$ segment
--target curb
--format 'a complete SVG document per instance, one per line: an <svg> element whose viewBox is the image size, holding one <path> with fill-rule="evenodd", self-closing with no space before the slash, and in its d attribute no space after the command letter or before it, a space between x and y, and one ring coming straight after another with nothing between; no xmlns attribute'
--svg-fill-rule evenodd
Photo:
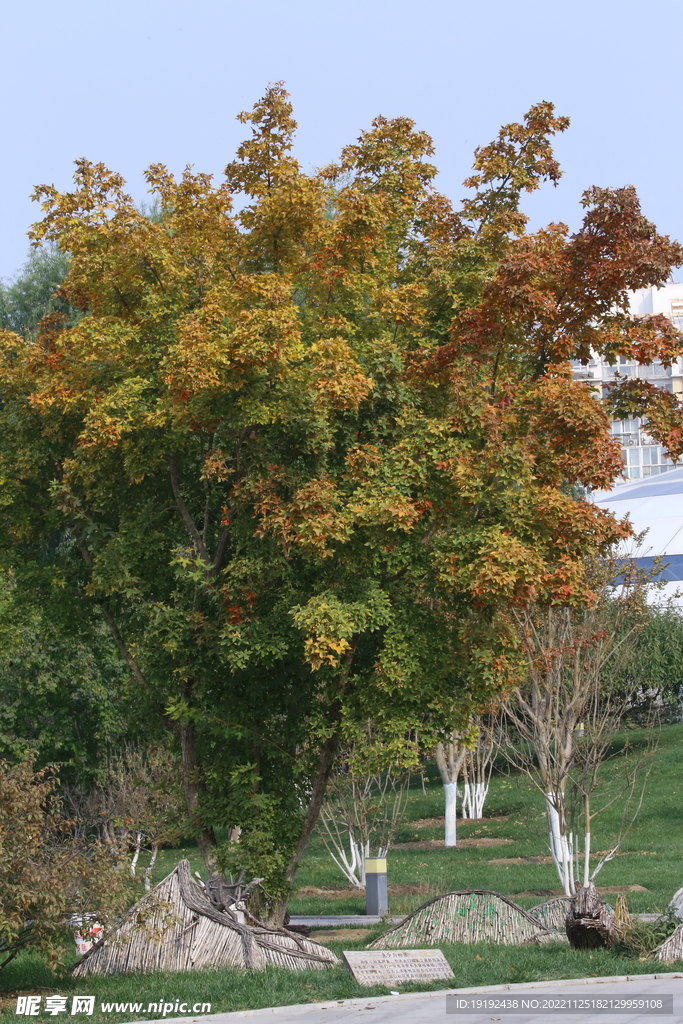
<svg viewBox="0 0 683 1024"><path fill-rule="evenodd" d="M505 983L499 985L444 989L421 992L408 992L398 995L370 996L341 1000L329 1000L317 1003L289 1004L282 1006L236 1011L192 1017L168 1018L153 1019L168 1024L189 1024L196 1021L202 1024L247 1018L260 1014L285 1014L298 1012L367 1005L368 1001L381 1004L394 1001L401 998L424 999L443 997L449 995L462 995L494 992L523 990L572 985L586 985L620 983L666 979L683 978L683 971L617 976L590 977L529 982ZM152 1020L126 1023L129 1024L155 1024Z"/></svg>

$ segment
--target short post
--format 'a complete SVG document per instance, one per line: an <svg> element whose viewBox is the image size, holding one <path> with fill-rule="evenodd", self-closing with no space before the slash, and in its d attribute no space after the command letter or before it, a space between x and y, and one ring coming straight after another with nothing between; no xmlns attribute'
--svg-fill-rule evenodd
<svg viewBox="0 0 683 1024"><path fill-rule="evenodd" d="M370 916L382 916L388 912L388 900L387 877L386 858L366 858L365 863L366 909L366 914Z"/></svg>

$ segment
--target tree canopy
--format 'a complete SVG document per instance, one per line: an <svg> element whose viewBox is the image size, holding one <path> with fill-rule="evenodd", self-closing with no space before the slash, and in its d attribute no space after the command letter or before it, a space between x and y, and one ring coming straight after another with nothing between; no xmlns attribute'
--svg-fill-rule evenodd
<svg viewBox="0 0 683 1024"><path fill-rule="evenodd" d="M573 486L606 487L622 469L619 445L610 437L608 415L587 384L574 382L569 361L590 353L666 362L682 351L681 337L663 317L630 317L628 290L665 283L683 252L643 217L633 188L589 190L582 229L572 235L562 223L528 234L519 198L560 175L550 140L569 123L543 102L476 153L469 197L457 211L433 186L432 143L408 118L379 119L329 167L306 175L291 154L295 125L285 89L275 84L242 120L251 131L219 183L188 168L178 181L160 164L146 171L157 214L151 219L136 209L118 173L78 160L72 190L36 189L44 213L31 238L69 255L69 272L58 293L81 314L76 322L57 309L43 318L36 334L0 333L0 446L4 557L20 583L25 576L74 617L102 617L139 690L140 704L176 736L182 750L185 799L204 856L212 862L216 825L241 825L242 840L226 854L267 875L275 895L290 886L318 814L337 746L372 722L386 758L409 758L416 731L430 743L490 705L521 670L506 612L512 602L580 604L592 596L584 556L605 550L629 531L608 513L571 493ZM640 391L636 397L656 436L678 437L666 396Z"/></svg>
<svg viewBox="0 0 683 1024"><path fill-rule="evenodd" d="M15 279L7 284L0 282L0 327L19 333L29 333L34 334L41 319L50 313L60 311L73 319L76 313L59 294L59 290L68 270L68 256L57 248L50 245L32 250L26 263Z"/></svg>

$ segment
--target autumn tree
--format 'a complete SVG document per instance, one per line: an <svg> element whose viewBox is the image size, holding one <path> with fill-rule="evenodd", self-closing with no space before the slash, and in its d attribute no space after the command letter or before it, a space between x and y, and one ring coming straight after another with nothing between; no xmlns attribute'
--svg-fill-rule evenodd
<svg viewBox="0 0 683 1024"><path fill-rule="evenodd" d="M520 666L507 609L530 601L579 605L591 595L583 555L603 550L628 531L608 513L573 495L571 485L606 487L622 469L606 412L586 385L573 382L569 361L600 354L667 361L680 350L680 337L662 317L634 319L627 312L628 289L664 283L683 252L643 218L633 188L588 191L584 224L573 236L563 224L527 234L519 197L560 176L550 139L569 124L543 102L477 152L469 197L458 211L433 188L432 140L405 118L379 119L331 166L306 175L291 154L295 124L284 88L276 84L241 120L251 131L219 184L188 169L178 181L160 164L146 172L158 215L144 217L125 193L123 179L100 165L78 160L73 190L36 189L45 216L31 236L70 255L69 272L59 294L83 314L75 325L57 311L44 318L36 338L2 333L0 372L4 555L19 579L41 557L46 588L59 588L65 603L98 611L139 690L141 704L177 738L188 814L207 864L215 864L215 825L240 825L242 865L268 877L274 899L290 888L319 813L339 744L370 719L386 747L388 764L412 757L406 739L416 729L432 747L513 686ZM653 413L651 430L673 437L676 411L653 392L619 397Z"/></svg>

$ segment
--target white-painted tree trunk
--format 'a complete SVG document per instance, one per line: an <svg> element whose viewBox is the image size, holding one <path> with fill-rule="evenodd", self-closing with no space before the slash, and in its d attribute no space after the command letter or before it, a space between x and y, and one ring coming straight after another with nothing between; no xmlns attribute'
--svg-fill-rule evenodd
<svg viewBox="0 0 683 1024"><path fill-rule="evenodd" d="M159 847L158 844L153 844L150 861L145 871L144 880L145 891L149 891L151 887L151 875L157 856Z"/></svg>
<svg viewBox="0 0 683 1024"><path fill-rule="evenodd" d="M360 888L365 888L365 859L370 856L370 843L361 844L348 832L348 839L349 847L348 852L339 846L335 851L329 850L331 858L347 880L354 886Z"/></svg>
<svg viewBox="0 0 683 1024"><path fill-rule="evenodd" d="M445 847L456 847L457 791L457 783L460 772L468 750L461 746L461 737L454 731L449 744L438 743L435 749L435 756L444 789L445 805Z"/></svg>
<svg viewBox="0 0 683 1024"><path fill-rule="evenodd" d="M457 811L457 782L444 783L445 807L445 847L455 847L457 843L456 829Z"/></svg>
<svg viewBox="0 0 683 1024"><path fill-rule="evenodd" d="M462 817L473 818L477 819L483 817L483 811L485 802L489 787L488 783L480 782L465 782L462 803Z"/></svg>
<svg viewBox="0 0 683 1024"><path fill-rule="evenodd" d="M560 816L558 812L558 797L552 793L546 793L546 807L549 829L549 843L551 855L555 864L561 884L566 895L571 897L575 896L573 846L572 836L562 831Z"/></svg>
<svg viewBox="0 0 683 1024"><path fill-rule="evenodd" d="M141 850L142 836L141 832L136 832L136 838L135 851L131 862L130 869L131 876L135 878L137 865Z"/></svg>

